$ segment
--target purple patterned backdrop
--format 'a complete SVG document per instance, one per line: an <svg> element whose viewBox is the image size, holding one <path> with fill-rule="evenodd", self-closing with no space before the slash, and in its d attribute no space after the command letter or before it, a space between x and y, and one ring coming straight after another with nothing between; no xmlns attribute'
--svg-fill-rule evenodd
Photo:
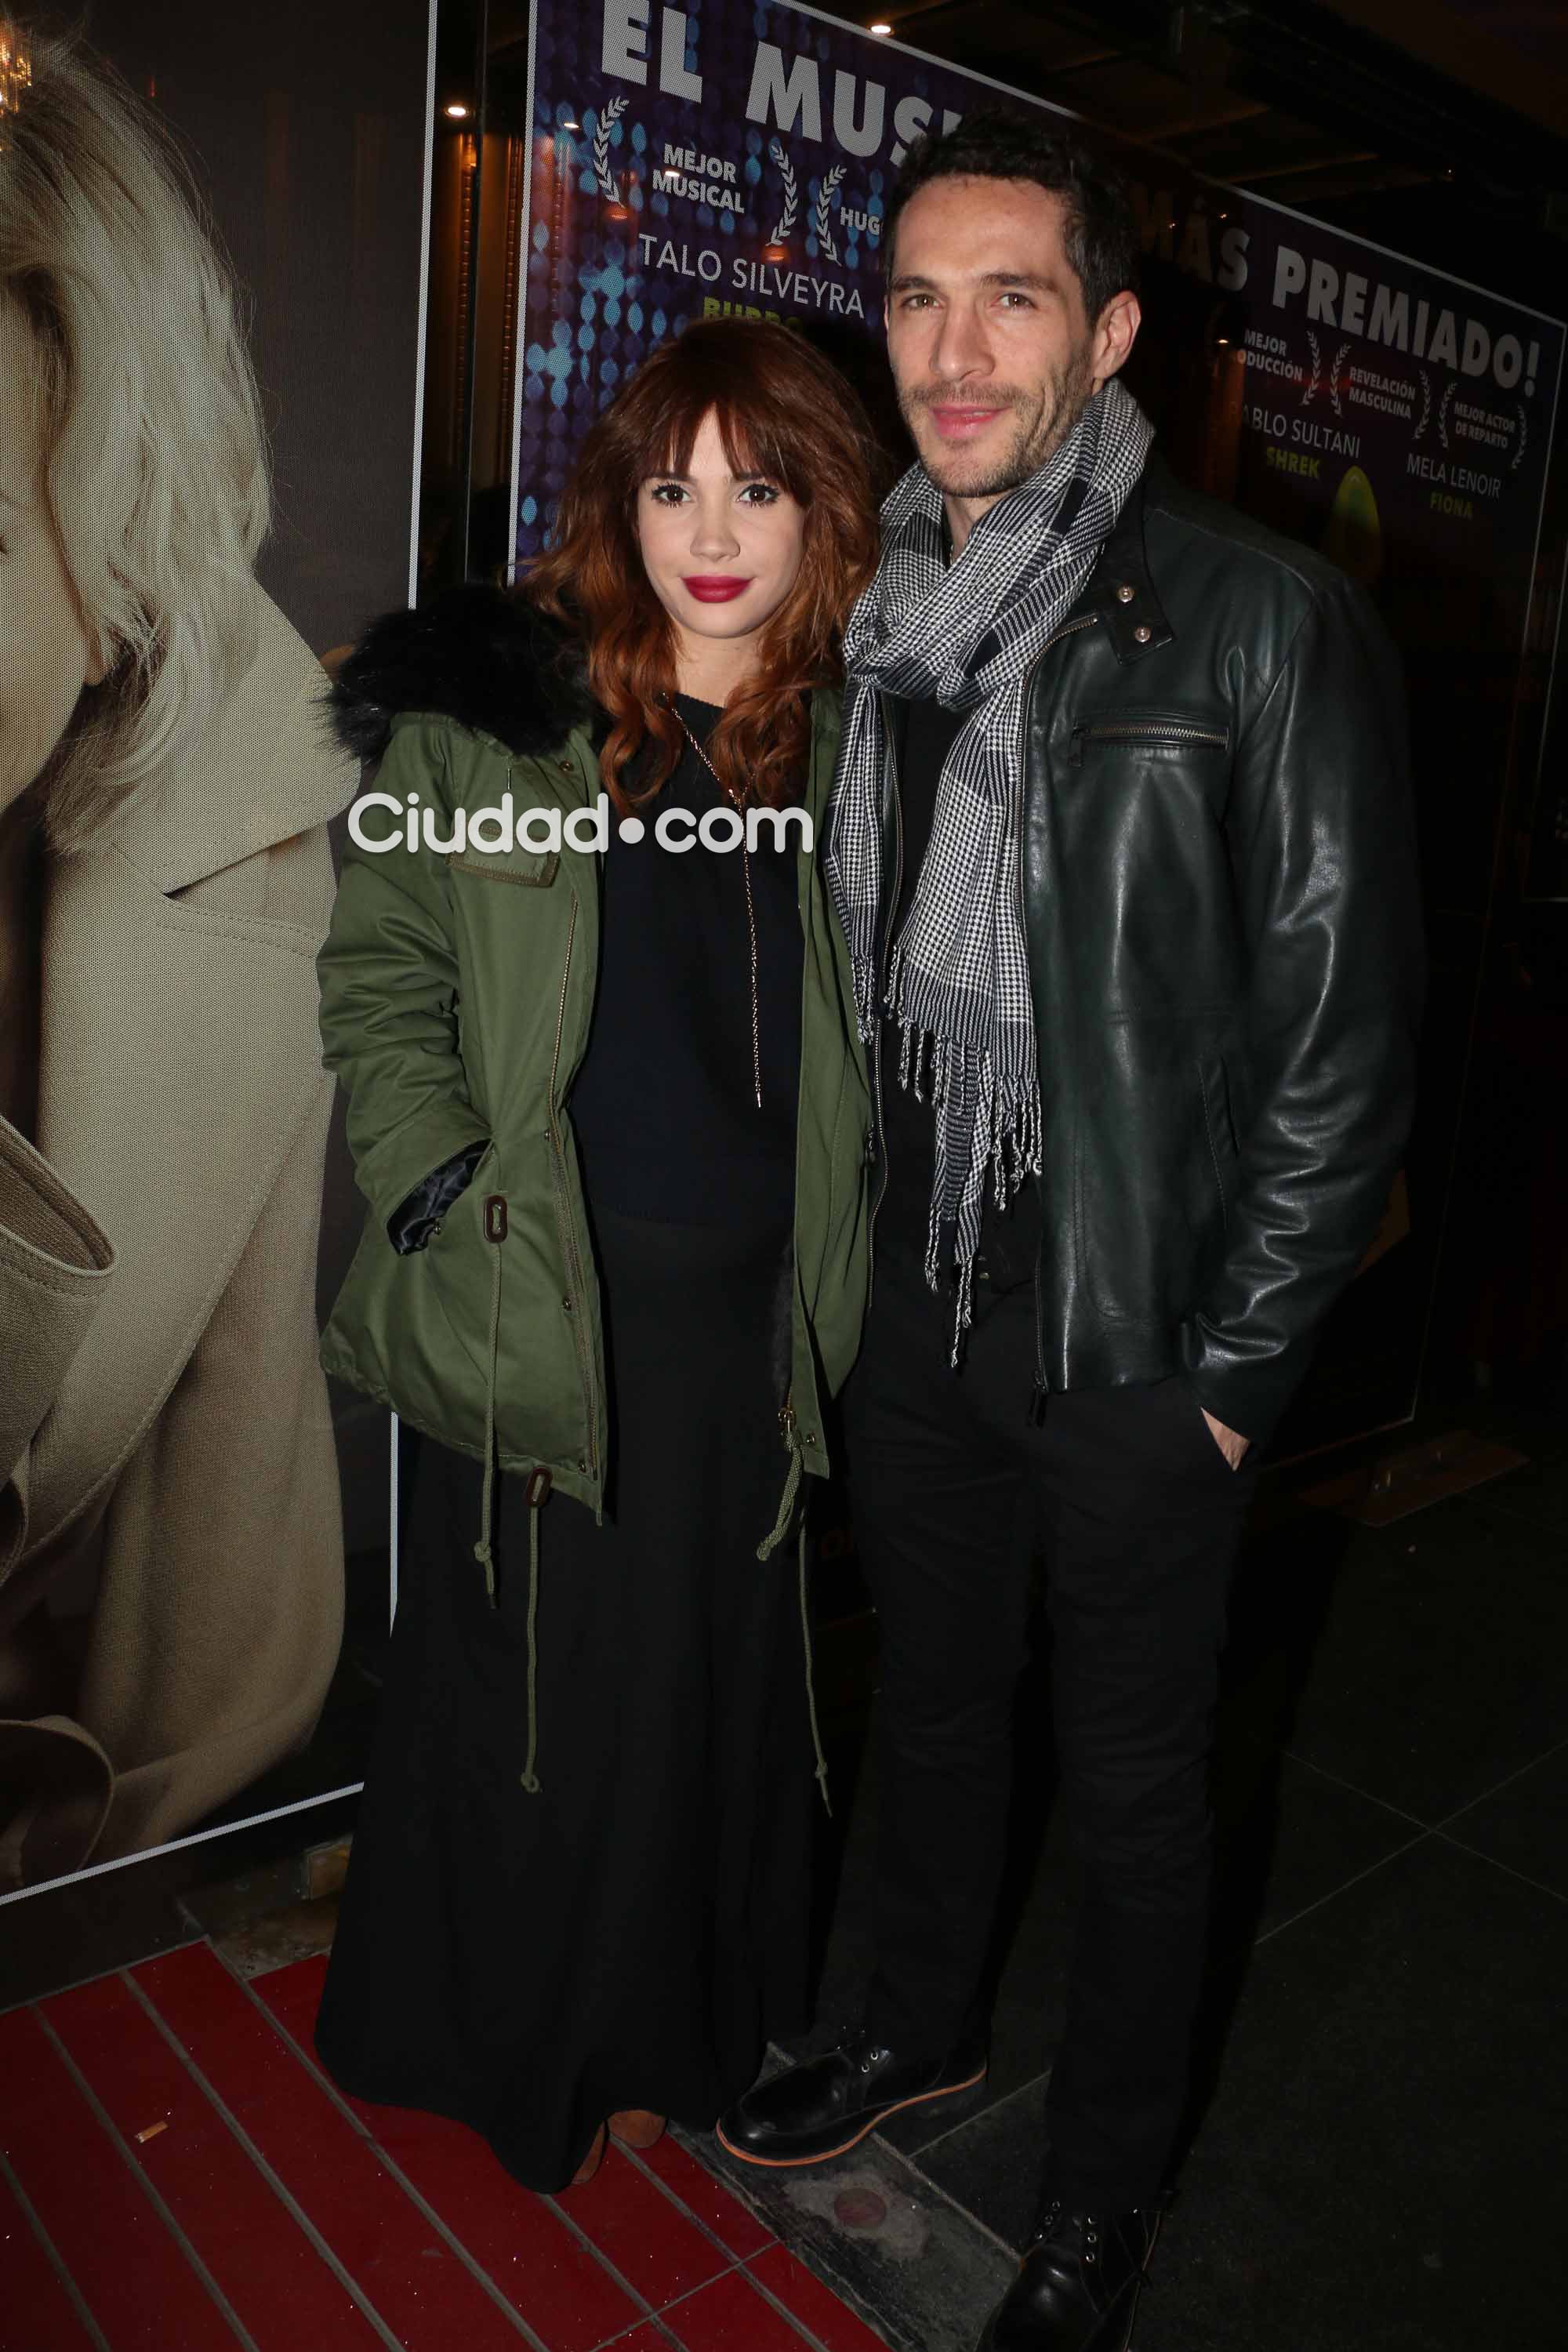
<svg viewBox="0 0 1568 2352"><path fill-rule="evenodd" d="M691 0L679 11L638 0L539 0L534 12L533 137L520 385L518 553L536 551L582 429L647 350L708 309L879 329L879 227L890 162L926 122L956 115L975 87L970 79L791 6Z"/></svg>
<svg viewBox="0 0 1568 2352"><path fill-rule="evenodd" d="M996 86L795 6L742 0L536 0L531 86L533 131L520 385L517 542L520 556L538 550L581 432L646 351L701 312L726 310L879 332L879 229L887 181L909 140L930 122L952 123ZM1388 531L1464 568L1528 576L1563 349L1561 325L1256 198L1196 180L1151 152L1125 149L1154 278L1181 281L1196 334L1246 357L1238 475L1226 491L1375 577ZM1138 389L1159 404L1146 357Z"/></svg>

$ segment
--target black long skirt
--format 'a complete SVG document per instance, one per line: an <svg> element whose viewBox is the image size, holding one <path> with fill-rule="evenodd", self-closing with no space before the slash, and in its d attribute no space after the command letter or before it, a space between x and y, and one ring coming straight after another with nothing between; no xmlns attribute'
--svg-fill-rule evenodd
<svg viewBox="0 0 1568 2352"><path fill-rule="evenodd" d="M813 1780L793 1544L760 1564L754 1549L774 1520L785 1463L767 1357L784 1236L672 1225L601 1213L596 1221L616 1452L605 1520L557 1494L541 1510L538 1612L538 1794L525 1793L528 1527L521 1478L497 1479L495 1609L472 1551L480 1517L480 1465L423 1441L379 1732L362 1807L316 2037L324 2064L353 2095L455 2116L480 2132L518 2180L543 2190L567 2182L610 2112L643 2106L702 2129L754 2079L768 2039L805 2030Z"/></svg>

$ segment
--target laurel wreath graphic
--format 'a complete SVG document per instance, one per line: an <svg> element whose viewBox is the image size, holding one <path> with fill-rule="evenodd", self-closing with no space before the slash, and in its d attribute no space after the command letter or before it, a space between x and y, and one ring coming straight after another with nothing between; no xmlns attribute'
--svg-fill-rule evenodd
<svg viewBox="0 0 1568 2352"><path fill-rule="evenodd" d="M611 132L630 102L623 92L610 100L602 110L592 144L592 163L600 191L610 203L619 205L623 201L619 179L610 172L609 162Z"/></svg>
<svg viewBox="0 0 1568 2352"><path fill-rule="evenodd" d="M1330 393L1332 407L1336 416L1342 415L1340 394L1341 372L1343 361L1352 349L1351 342L1347 340L1341 344L1336 352L1330 373Z"/></svg>
<svg viewBox="0 0 1568 2352"><path fill-rule="evenodd" d="M1516 403L1520 422L1520 430L1518 445L1510 467L1510 472L1517 469L1524 456L1528 438L1528 433L1525 406L1521 400Z"/></svg>
<svg viewBox="0 0 1568 2352"><path fill-rule="evenodd" d="M1449 446L1447 427L1447 413L1457 386L1457 380L1450 380L1444 392L1438 409L1438 433L1443 446L1446 450Z"/></svg>
<svg viewBox="0 0 1568 2352"><path fill-rule="evenodd" d="M1420 416L1413 437L1418 441L1424 435L1430 420L1431 409L1431 388L1429 376L1426 368L1418 366L1417 373L1421 380L1422 402Z"/></svg>
<svg viewBox="0 0 1568 2352"><path fill-rule="evenodd" d="M1301 405L1308 405L1315 395L1321 381L1321 368L1320 345L1316 333L1309 330L1307 338L1311 360L1311 366L1310 379L1303 393Z"/></svg>
<svg viewBox="0 0 1568 2352"><path fill-rule="evenodd" d="M785 201L783 214L773 229L770 242L779 244L786 240L795 226L798 209L798 194L796 179L786 151L779 140L775 138L770 142L769 154L780 171L784 182Z"/></svg>
<svg viewBox="0 0 1568 2352"><path fill-rule="evenodd" d="M814 227L819 249L830 262L837 264L840 257L831 231L830 217L833 204L845 174L845 166L837 163L822 179L815 210Z"/></svg>

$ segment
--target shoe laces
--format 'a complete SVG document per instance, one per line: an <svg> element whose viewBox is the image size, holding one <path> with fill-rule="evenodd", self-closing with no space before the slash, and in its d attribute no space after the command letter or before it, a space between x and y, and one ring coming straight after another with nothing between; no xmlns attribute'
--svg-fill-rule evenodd
<svg viewBox="0 0 1568 2352"><path fill-rule="evenodd" d="M860 2074L868 2075L880 2061L892 2054L886 2047L870 2041L863 2028L850 2027L844 2032L840 2038L824 2055L841 2055L853 2063Z"/></svg>
<svg viewBox="0 0 1568 2352"><path fill-rule="evenodd" d="M1092 2212L1068 2213L1062 2200L1054 2197L1042 2207L1030 2242L1031 2248L1047 2244L1062 2232L1064 2222L1073 2225L1073 2232L1079 2238L1078 2254L1086 2266L1098 2268L1103 2235L1102 2216ZM1142 2209L1131 2209L1131 2218L1140 2217Z"/></svg>

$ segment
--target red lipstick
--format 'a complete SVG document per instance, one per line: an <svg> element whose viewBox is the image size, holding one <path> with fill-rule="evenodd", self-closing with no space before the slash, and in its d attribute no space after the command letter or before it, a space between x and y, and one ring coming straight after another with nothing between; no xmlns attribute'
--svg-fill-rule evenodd
<svg viewBox="0 0 1568 2352"><path fill-rule="evenodd" d="M744 592L752 583L749 577L731 575L696 575L683 577L683 585L695 599L706 603L720 603L731 601Z"/></svg>

